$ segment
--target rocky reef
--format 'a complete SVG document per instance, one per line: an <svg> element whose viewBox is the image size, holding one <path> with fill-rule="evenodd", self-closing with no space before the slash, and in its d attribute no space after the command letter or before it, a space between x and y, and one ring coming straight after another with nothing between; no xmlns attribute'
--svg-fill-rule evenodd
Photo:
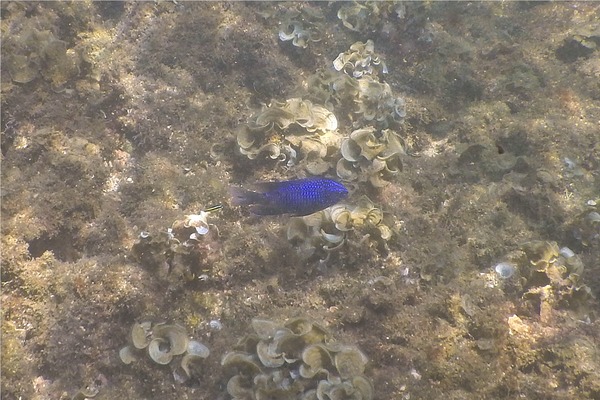
<svg viewBox="0 0 600 400"><path fill-rule="evenodd" d="M592 2L308 2L295 4L263 2L1 2L1 163L2 399L214 399L300 396L309 399L600 399L598 297L600 293L600 191L598 6ZM351 192L343 203L304 218L255 217L229 204L227 187L313 175L341 179Z"/></svg>

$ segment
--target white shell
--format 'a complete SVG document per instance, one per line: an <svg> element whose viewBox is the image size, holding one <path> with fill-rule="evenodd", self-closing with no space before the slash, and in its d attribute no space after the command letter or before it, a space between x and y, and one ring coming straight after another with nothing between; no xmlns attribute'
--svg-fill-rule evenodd
<svg viewBox="0 0 600 400"><path fill-rule="evenodd" d="M197 341L193 340L192 340L188 342L187 353L191 354L204 358L208 357L210 353L209 349L203 344Z"/></svg>

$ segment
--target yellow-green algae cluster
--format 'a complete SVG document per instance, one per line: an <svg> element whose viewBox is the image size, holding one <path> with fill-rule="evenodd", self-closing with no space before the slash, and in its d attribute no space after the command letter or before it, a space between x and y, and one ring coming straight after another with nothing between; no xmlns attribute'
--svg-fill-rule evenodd
<svg viewBox="0 0 600 400"><path fill-rule="evenodd" d="M373 387L369 379L363 375L368 358L355 346L342 344L334 340L329 332L321 325L303 318L297 318L282 324L263 319L252 319L252 325L254 332L245 336L239 341L234 350L224 355L221 364L232 375L227 382L227 391L234 400L295 399L310 400L373 400Z"/></svg>
<svg viewBox="0 0 600 400"><path fill-rule="evenodd" d="M198 366L210 353L209 349L203 344L197 341L189 339L186 329L176 324L158 323L154 324L150 321L143 321L132 326L130 338L130 344L122 348L119 352L119 357L123 363L130 364L138 360L141 355L146 353L152 361L160 365L166 365L171 364L173 368L173 374L177 382L186 382L194 377L198 377Z"/></svg>
<svg viewBox="0 0 600 400"><path fill-rule="evenodd" d="M531 308L533 312L539 314L541 321L549 321L553 308L571 309L584 317L589 311L587 307L592 297L591 289L580 280L585 266L580 257L567 248L559 249L558 243L551 241L532 241L523 244L520 249L510 253L504 258L510 263L515 266L516 270L515 276L511 277L504 283L504 287L507 292L521 295L523 299Z"/></svg>
<svg viewBox="0 0 600 400"><path fill-rule="evenodd" d="M336 173L342 180L363 182L367 181L374 187L378 188L388 185L392 179L402 171L402 162L400 156L405 154L402 138L396 133L389 129L378 131L373 126L354 130L348 138L343 139L341 146L341 156L336 165Z"/></svg>
<svg viewBox="0 0 600 400"><path fill-rule="evenodd" d="M176 277L182 276L187 280L191 280L210 268L210 245L209 224L208 219L210 212L201 211L200 213L187 215L173 223L171 227L161 231L151 233L146 231L141 232L132 247L133 256L147 268L155 269L166 264L168 268L167 274Z"/></svg>
<svg viewBox="0 0 600 400"><path fill-rule="evenodd" d="M288 165L293 165L296 161L296 152L292 146L298 148L307 147L303 143L308 143L312 140L320 142L322 136L333 133L337 128L337 120L334 114L322 106L316 105L310 101L299 98L291 98L282 103L273 101L269 106L265 107L251 119L247 125L241 127L237 135L237 141L241 153L253 160L263 153L272 159L287 160Z"/></svg>
<svg viewBox="0 0 600 400"><path fill-rule="evenodd" d="M50 30L39 30L34 27L25 27L19 34L8 35L6 46L11 47L6 65L13 81L19 83L28 83L41 76L52 85L55 90L61 89L65 83L79 74L80 55L68 48L66 42L56 38Z"/></svg>
<svg viewBox="0 0 600 400"><path fill-rule="evenodd" d="M356 205L339 204L309 216L292 218L287 225L287 237L289 241L296 244L299 254L303 257L309 257L316 253L324 260L328 260L332 252L340 250L347 240L349 233L353 233L358 243L363 243L367 240L371 240L380 244L385 248L387 242L392 236L395 225L394 219L384 215L383 211L375 206L367 197L363 195Z"/></svg>
<svg viewBox="0 0 600 400"><path fill-rule="evenodd" d="M389 85L379 80L388 70L379 56L374 53L374 44L370 39L366 43L357 42L352 45L349 51L339 54L333 64L336 72L330 71L313 74L308 80L307 97L320 100L343 114L348 113L354 129L339 141L334 157L329 157L329 164L335 167L338 177L345 181L368 181L375 187L386 186L402 168L400 157L404 152L403 141L396 131L405 116L404 100L393 95Z"/></svg>
<svg viewBox="0 0 600 400"><path fill-rule="evenodd" d="M384 2L378 1L367 1L361 2L353 1L344 3L337 12L337 16L345 27L353 31L364 33L370 33L381 28L382 23L391 15L395 14L399 18L403 18L406 11L404 2L400 1L388 1Z"/></svg>
<svg viewBox="0 0 600 400"><path fill-rule="evenodd" d="M348 51L339 54L333 61L334 71L329 70L319 71L307 78L307 82L304 89L307 98L320 101L329 107L333 107L341 114L349 114L354 128L359 128L371 125L381 129L398 126L406 116L404 99L395 95L388 83L384 81L384 75L388 73L387 67L382 59L375 51L372 39L365 42L355 42Z"/></svg>
<svg viewBox="0 0 600 400"><path fill-rule="evenodd" d="M595 200L589 200L587 209L578 216L575 223L574 232L574 236L580 241L583 246L587 247L600 246L600 213L597 211L600 211L600 199Z"/></svg>
<svg viewBox="0 0 600 400"><path fill-rule="evenodd" d="M401 122L405 115L404 100L393 95L390 86L386 83L379 82L379 77L388 71L385 65L374 52L374 44L370 40L365 43L359 42L353 44L348 52L340 54L334 62L335 72L318 73L308 78L304 96L289 99L284 102L273 101L252 117L248 123L240 128L237 134L237 143L241 153L251 159L255 159L262 155L275 160L285 161L288 167L301 163L310 174L323 174L336 165L340 159L340 147L343 160L339 168L338 176L344 180L357 180L359 175L348 171L355 168L362 175L361 180L368 180L381 187L400 170L399 156L404 151L398 134L386 128ZM346 141L338 130L338 120L334 112L344 112L349 104L356 133L351 133ZM358 153L350 151L356 146L363 148ZM352 147L348 140L356 144Z"/></svg>
<svg viewBox="0 0 600 400"><path fill-rule="evenodd" d="M333 61L333 65L336 71L341 71L356 78L360 78L364 75L376 75L388 73L387 66L374 51L374 43L371 39L366 42L357 42L351 45L349 50L343 53L340 53L337 58Z"/></svg>
<svg viewBox="0 0 600 400"><path fill-rule="evenodd" d="M280 25L279 38L282 41L291 41L294 46L304 48L308 47L310 42L317 42L321 40L321 34L319 31L319 26L323 19L323 15L317 12L311 11L312 9L304 6L301 10L293 9L288 10L282 18Z"/></svg>
<svg viewBox="0 0 600 400"><path fill-rule="evenodd" d="M97 81L97 76L90 74L91 70L83 71L90 66L84 63L91 63L93 58L82 43L87 41L88 45L95 41L88 41L88 32L82 34L82 38L86 38L74 46L70 37L64 37L65 31L58 29L57 22L61 13L68 13L72 16L77 15L83 19L72 22L71 29L81 29L90 21L90 3L82 2L78 5L72 7L56 4L47 8L45 13L37 14L36 6L31 4L20 4L16 2L4 2L2 8L3 16L11 16L2 24L3 44L3 66L8 72L12 81L19 84L24 84L32 82L41 77L44 81L48 83L52 91L62 92L72 83L86 75ZM77 82L81 89L85 88L90 82Z"/></svg>

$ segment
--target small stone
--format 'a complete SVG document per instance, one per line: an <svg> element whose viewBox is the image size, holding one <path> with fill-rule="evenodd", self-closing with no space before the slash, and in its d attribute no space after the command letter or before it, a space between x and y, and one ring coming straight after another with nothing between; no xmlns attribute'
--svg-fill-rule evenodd
<svg viewBox="0 0 600 400"><path fill-rule="evenodd" d="M507 262L502 262L497 264L494 268L494 269L499 276L499 277L503 279L507 279L513 276L516 270L515 266Z"/></svg>

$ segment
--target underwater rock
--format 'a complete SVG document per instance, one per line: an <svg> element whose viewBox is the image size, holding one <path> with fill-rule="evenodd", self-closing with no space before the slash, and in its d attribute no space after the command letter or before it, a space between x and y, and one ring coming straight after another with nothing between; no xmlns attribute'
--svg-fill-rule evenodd
<svg viewBox="0 0 600 400"><path fill-rule="evenodd" d="M589 57L592 53L600 48L600 26L584 29L580 29L580 31L565 39L563 43L556 51L556 55L561 61L569 63L573 62L582 57Z"/></svg>
<svg viewBox="0 0 600 400"><path fill-rule="evenodd" d="M471 169L476 168L494 180L499 180L506 174L514 170L520 161L523 168L527 168L525 158L520 156L518 157L507 151L499 152L497 146L488 146L481 144L473 144L466 148L460 155L458 159L458 165L468 171Z"/></svg>
<svg viewBox="0 0 600 400"><path fill-rule="evenodd" d="M495 271L501 279L509 279L515 274L516 270L515 266L510 263L506 262L500 262L493 267Z"/></svg>
<svg viewBox="0 0 600 400"><path fill-rule="evenodd" d="M7 69L13 81L19 83L27 83L32 81L37 78L39 74L37 65L36 61L32 58L24 55L16 54L9 57L7 61Z"/></svg>
<svg viewBox="0 0 600 400"><path fill-rule="evenodd" d="M393 279L385 276L378 276L368 280L363 292L364 300L367 306L373 310L379 313L393 312L395 308L395 300L398 296L397 287Z"/></svg>
<svg viewBox="0 0 600 400"><path fill-rule="evenodd" d="M328 331L320 325L303 318L298 318L283 324L277 324L269 320L256 319L251 322L255 332L243 337L233 351L226 353L221 363L231 376L227 385L227 392L234 399L264 399L268 398L305 399L355 399L370 400L374 396L372 383L363 375L368 358L356 347L335 342Z"/></svg>

